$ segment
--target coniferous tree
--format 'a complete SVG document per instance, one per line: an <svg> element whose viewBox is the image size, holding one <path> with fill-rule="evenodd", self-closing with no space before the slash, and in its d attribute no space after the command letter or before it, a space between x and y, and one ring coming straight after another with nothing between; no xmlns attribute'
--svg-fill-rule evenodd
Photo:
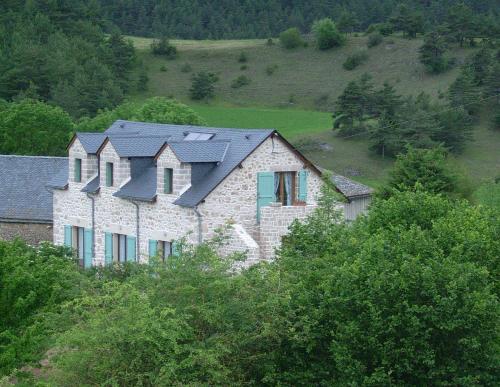
<svg viewBox="0 0 500 387"><path fill-rule="evenodd" d="M444 38L436 31L433 31L426 35L424 39L424 43L419 50L420 54L420 61L425 65L429 72L434 73L440 73L444 71L448 68L448 62L444 55L446 51L446 43Z"/></svg>
<svg viewBox="0 0 500 387"><path fill-rule="evenodd" d="M468 67L465 66L455 81L450 85L448 94L451 106L457 108L462 108L470 114L473 115L478 114L480 106L481 92L476 83L474 77L472 70Z"/></svg>

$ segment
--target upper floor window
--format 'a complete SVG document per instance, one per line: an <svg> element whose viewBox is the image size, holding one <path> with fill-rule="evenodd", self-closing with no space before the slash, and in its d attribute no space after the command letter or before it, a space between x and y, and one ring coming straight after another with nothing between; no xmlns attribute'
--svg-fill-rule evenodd
<svg viewBox="0 0 500 387"><path fill-rule="evenodd" d="M274 186L276 201L281 203L285 206L290 206L295 204L296 200L296 173L292 172L276 172L274 175Z"/></svg>
<svg viewBox="0 0 500 387"><path fill-rule="evenodd" d="M79 158L75 158L74 163L74 181L77 182L81 182L82 176L81 178L82 166L82 160Z"/></svg>
<svg viewBox="0 0 500 387"><path fill-rule="evenodd" d="M171 168L165 168L164 173L164 193L167 194L172 194L173 190L173 169Z"/></svg>
<svg viewBox="0 0 500 387"><path fill-rule="evenodd" d="M109 187L113 186L113 179L114 181L113 172L114 174L113 167L113 163L109 162L107 162L106 165L106 186Z"/></svg>

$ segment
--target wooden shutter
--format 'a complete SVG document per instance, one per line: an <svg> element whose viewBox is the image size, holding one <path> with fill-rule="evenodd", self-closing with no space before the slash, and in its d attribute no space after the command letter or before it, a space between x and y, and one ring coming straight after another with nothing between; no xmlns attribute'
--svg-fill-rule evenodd
<svg viewBox="0 0 500 387"><path fill-rule="evenodd" d="M136 238L131 236L127 236L126 239L127 248L126 246L127 255L126 258L127 262L135 262L136 260Z"/></svg>
<svg viewBox="0 0 500 387"><path fill-rule="evenodd" d="M274 172L259 172L257 175L257 221L260 221L260 211L261 207L266 206L275 201L274 182Z"/></svg>
<svg viewBox="0 0 500 387"><path fill-rule="evenodd" d="M93 249L93 233L92 229L85 229L84 232L84 267L89 269L92 265Z"/></svg>
<svg viewBox="0 0 500 387"><path fill-rule="evenodd" d="M74 178L75 182L81 182L81 172L82 172L81 168L82 164L82 160L78 158L77 157L74 161Z"/></svg>
<svg viewBox="0 0 500 387"><path fill-rule="evenodd" d="M149 240L149 257L155 257L157 254L157 240Z"/></svg>
<svg viewBox="0 0 500 387"><path fill-rule="evenodd" d="M176 241L173 241L171 242L172 256L179 256L181 253L182 248L180 243Z"/></svg>
<svg viewBox="0 0 500 387"><path fill-rule="evenodd" d="M72 247L72 226L70 225L65 225L64 228L64 245L68 247Z"/></svg>
<svg viewBox="0 0 500 387"><path fill-rule="evenodd" d="M299 179L298 200L305 202L307 201L307 185L308 171L306 170L302 170L300 171L299 172Z"/></svg>
<svg viewBox="0 0 500 387"><path fill-rule="evenodd" d="M113 260L113 237L112 233L105 232L105 264L108 265L112 264Z"/></svg>

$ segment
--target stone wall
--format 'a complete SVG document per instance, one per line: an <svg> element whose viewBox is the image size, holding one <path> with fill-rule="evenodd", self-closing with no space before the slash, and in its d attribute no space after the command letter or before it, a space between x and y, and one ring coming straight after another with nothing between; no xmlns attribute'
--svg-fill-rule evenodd
<svg viewBox="0 0 500 387"><path fill-rule="evenodd" d="M260 239L261 255L263 259L273 259L275 256L275 251L281 244L281 238L289 232L289 227L295 219L300 220L304 220L317 208L317 204L310 204L303 206L284 206L280 203L274 203L269 206L262 208L260 226Z"/></svg>
<svg viewBox="0 0 500 387"><path fill-rule="evenodd" d="M74 161L77 157L82 160L81 165L82 170L81 177L82 183L90 179L96 175L98 171L98 160L96 155L88 155L85 151L79 139L75 139L75 140L69 150L69 181L74 183Z"/></svg>
<svg viewBox="0 0 500 387"><path fill-rule="evenodd" d="M53 228L51 223L32 223L10 222L4 222L0 221L0 240L12 240L16 238L20 238L24 240L29 244L36 245L43 241L47 241L52 242L53 238Z"/></svg>

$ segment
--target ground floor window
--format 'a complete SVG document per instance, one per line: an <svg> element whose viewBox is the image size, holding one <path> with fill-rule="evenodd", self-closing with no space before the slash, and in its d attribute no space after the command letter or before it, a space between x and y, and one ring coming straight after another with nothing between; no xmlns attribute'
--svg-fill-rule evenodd
<svg viewBox="0 0 500 387"><path fill-rule="evenodd" d="M149 240L149 258L155 257L159 257L162 262L166 262L170 256L174 256L180 254L180 247L178 243L173 241Z"/></svg>
<svg viewBox="0 0 500 387"><path fill-rule="evenodd" d="M66 225L64 228L64 244L74 250L78 259L79 265L83 267L90 267L92 263L93 249L93 237L92 230L81 227L76 226Z"/></svg>

